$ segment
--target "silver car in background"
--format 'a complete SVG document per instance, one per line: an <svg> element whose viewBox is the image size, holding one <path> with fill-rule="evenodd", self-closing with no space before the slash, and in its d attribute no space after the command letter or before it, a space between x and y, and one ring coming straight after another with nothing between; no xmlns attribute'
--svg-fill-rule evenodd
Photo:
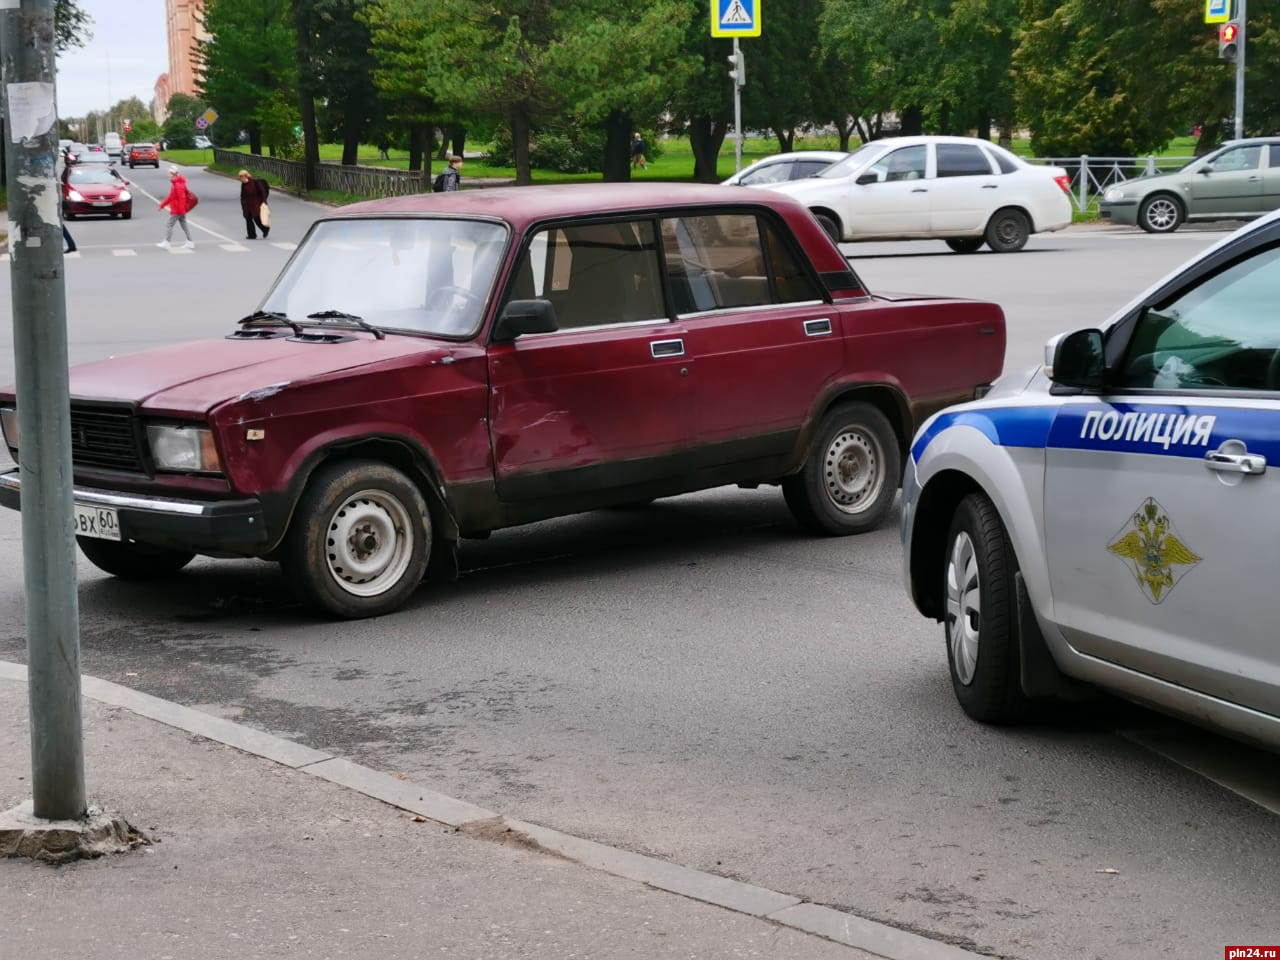
<svg viewBox="0 0 1280 960"><path fill-rule="evenodd" d="M1273 215L1234 233L1137 298L1102 329L1085 328L1050 340L1043 368L1000 380L982 400L946 409L926 422L913 440L903 485L902 530L908 591L921 614L942 622L953 689L964 711L979 721L1001 723L1021 718L1033 700L1074 694L1086 683L1280 750L1280 591L1276 588L1280 544L1280 373L1280 215Z"/></svg>

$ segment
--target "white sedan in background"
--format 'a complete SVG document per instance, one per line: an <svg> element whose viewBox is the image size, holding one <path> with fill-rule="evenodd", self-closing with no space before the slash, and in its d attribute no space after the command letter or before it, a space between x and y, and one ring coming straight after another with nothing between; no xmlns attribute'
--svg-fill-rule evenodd
<svg viewBox="0 0 1280 960"><path fill-rule="evenodd" d="M764 186L811 177L835 163L849 156L845 151L794 151L789 153L782 153L760 159L739 171L723 181L723 185Z"/></svg>
<svg viewBox="0 0 1280 960"><path fill-rule="evenodd" d="M834 241L845 242L942 238L955 252L974 253L985 244L995 252L1021 251L1032 233L1059 230L1071 223L1070 177L1062 168L1033 165L989 141L965 137L921 136L869 141L842 161L807 179L763 185L768 189L786 193L806 204Z"/></svg>

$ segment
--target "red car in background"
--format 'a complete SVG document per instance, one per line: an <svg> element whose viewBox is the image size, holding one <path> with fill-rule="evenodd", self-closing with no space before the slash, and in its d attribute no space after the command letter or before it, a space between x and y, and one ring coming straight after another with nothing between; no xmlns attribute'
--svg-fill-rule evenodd
<svg viewBox="0 0 1280 960"><path fill-rule="evenodd" d="M156 146L151 143L136 143L125 146L123 154L124 162L131 168L141 165L151 165L158 169L160 165L159 152Z"/></svg>
<svg viewBox="0 0 1280 960"><path fill-rule="evenodd" d="M131 220L132 208L132 197L128 189L129 183L110 167L96 164L90 165L78 164L65 169L62 178L62 208L64 219L69 220L85 215L105 215Z"/></svg>

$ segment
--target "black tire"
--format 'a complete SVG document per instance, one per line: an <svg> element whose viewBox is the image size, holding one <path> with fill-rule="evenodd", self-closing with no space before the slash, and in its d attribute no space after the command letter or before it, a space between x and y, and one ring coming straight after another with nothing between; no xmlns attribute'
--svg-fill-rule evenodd
<svg viewBox="0 0 1280 960"><path fill-rule="evenodd" d="M427 505L418 487L402 472L384 463L363 460L339 462L322 466L310 480L296 508L280 559L287 579L302 600L321 613L341 620L380 616L398 609L423 581L431 554L432 525Z"/></svg>
<svg viewBox="0 0 1280 960"><path fill-rule="evenodd" d="M1030 221L1024 212L1014 208L1004 208L993 214L986 227L984 239L993 252L1000 253L1017 252L1025 247L1031 232Z"/></svg>
<svg viewBox="0 0 1280 960"><path fill-rule="evenodd" d="M1014 722L1025 717L1029 703L1021 689L1015 589L1016 558L996 508L984 494L976 493L964 497L953 515L941 571L945 602L944 627L949 668L955 695L966 715L983 723L998 724Z"/></svg>
<svg viewBox="0 0 1280 960"><path fill-rule="evenodd" d="M968 254L977 252L985 243L985 238L966 238L950 238L945 240L948 247L953 251L957 253Z"/></svg>
<svg viewBox="0 0 1280 960"><path fill-rule="evenodd" d="M1155 234L1175 232L1186 217L1181 201L1175 196L1165 193L1159 193L1148 197L1141 204L1138 215L1138 224L1144 231Z"/></svg>
<svg viewBox="0 0 1280 960"><path fill-rule="evenodd" d="M825 415L819 425L801 472L783 480L782 487L787 505L801 526L813 533L837 536L859 534L880 527L889 512L901 480L901 453L897 436L887 417L877 408L866 402L848 402L835 407Z"/></svg>
<svg viewBox="0 0 1280 960"><path fill-rule="evenodd" d="M824 231L834 243L839 244L841 241L839 226L835 219L826 214L820 213L813 214Z"/></svg>
<svg viewBox="0 0 1280 960"><path fill-rule="evenodd" d="M122 219L127 220L131 220L132 215L131 211L122 214Z"/></svg>
<svg viewBox="0 0 1280 960"><path fill-rule="evenodd" d="M116 541L85 537L77 537L77 543L88 560L101 570L118 578L129 580L148 580L163 579L175 575L195 557L194 552L183 551L131 541Z"/></svg>

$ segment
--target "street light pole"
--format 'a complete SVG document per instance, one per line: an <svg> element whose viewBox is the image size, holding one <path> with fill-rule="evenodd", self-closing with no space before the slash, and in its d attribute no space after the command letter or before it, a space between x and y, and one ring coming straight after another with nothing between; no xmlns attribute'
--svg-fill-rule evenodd
<svg viewBox="0 0 1280 960"><path fill-rule="evenodd" d="M57 130L54 27L54 0L22 0L0 4L0 76L7 122L8 219L20 473L34 816L46 820L81 820L87 813L83 752L75 543L72 529L73 503L64 263L59 188L55 177Z"/></svg>

